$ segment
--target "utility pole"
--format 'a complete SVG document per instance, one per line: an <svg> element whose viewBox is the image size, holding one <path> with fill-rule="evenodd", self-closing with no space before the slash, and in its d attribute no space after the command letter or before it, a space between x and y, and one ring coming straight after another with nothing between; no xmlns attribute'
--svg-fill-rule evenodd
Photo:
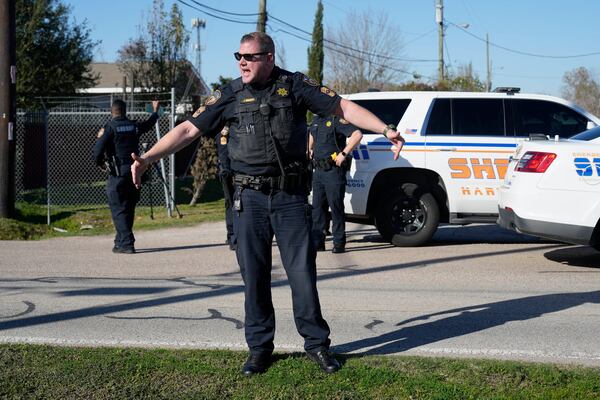
<svg viewBox="0 0 600 400"><path fill-rule="evenodd" d="M436 22L438 25L438 57L439 61L438 68L438 82L442 82L444 79L444 58L443 54L444 32L443 5L443 0L437 0L436 9Z"/></svg>
<svg viewBox="0 0 600 400"><path fill-rule="evenodd" d="M4 43L0 48L0 217L5 218L14 216L15 182L14 174L15 170L15 149L16 113L16 42L15 19L15 0L0 0L0 43Z"/></svg>
<svg viewBox="0 0 600 400"><path fill-rule="evenodd" d="M199 76L201 76L201 50L200 32L200 28L205 28L206 24L206 21L198 18L192 18L192 27L196 29L197 39L195 46L196 54L196 66Z"/></svg>
<svg viewBox="0 0 600 400"><path fill-rule="evenodd" d="M257 24L257 31L265 33L266 31L267 16L266 7L266 0L259 0L259 14Z"/></svg>
<svg viewBox="0 0 600 400"><path fill-rule="evenodd" d="M486 85L486 89L489 93L491 90L491 65L489 53L489 36L486 32L486 58L487 72Z"/></svg>

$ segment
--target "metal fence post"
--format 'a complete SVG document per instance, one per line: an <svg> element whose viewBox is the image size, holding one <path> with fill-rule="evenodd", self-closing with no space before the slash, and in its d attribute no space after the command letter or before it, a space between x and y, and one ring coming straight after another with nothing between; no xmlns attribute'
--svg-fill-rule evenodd
<svg viewBox="0 0 600 400"><path fill-rule="evenodd" d="M49 153L49 129L48 125L49 121L48 116L48 112L44 110L44 122L45 136L44 134L45 140L45 154L46 176L46 185L47 207L47 225L49 226L51 223L51 202L50 189L51 191L50 182L50 176Z"/></svg>
<svg viewBox="0 0 600 400"><path fill-rule="evenodd" d="M171 197L172 201L171 208L171 213L176 203L175 173L175 155L171 153L170 158L170 166L169 164L170 173ZM175 89L173 86L171 89L171 114L170 129L172 130L175 125Z"/></svg>

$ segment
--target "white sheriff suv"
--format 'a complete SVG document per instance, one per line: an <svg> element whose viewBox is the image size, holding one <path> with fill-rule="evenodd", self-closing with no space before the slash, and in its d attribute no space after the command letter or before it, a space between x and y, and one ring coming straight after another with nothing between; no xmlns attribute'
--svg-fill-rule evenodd
<svg viewBox="0 0 600 400"><path fill-rule="evenodd" d="M571 243L589 245L600 251L600 143L591 141L563 140L558 138L554 140L537 140L525 141L518 147L514 156L511 160L506 177L499 191L499 225L520 232ZM600 126L587 132L600 132ZM581 133L573 139L582 138Z"/></svg>
<svg viewBox="0 0 600 400"><path fill-rule="evenodd" d="M496 223L498 215L498 188L506 173L510 158L519 143L533 134L548 134L566 138L600 124L599 119L568 101L552 96L519 93L518 88L504 88L492 93L450 92L367 92L342 96L370 110L387 124L394 124L407 141L397 161L393 160L391 143L380 133L363 131L363 139L353 152L354 161L348 175L345 206L348 221L375 225L384 239L397 246L417 246L425 243L432 237L440 223L463 224L478 222Z"/></svg>

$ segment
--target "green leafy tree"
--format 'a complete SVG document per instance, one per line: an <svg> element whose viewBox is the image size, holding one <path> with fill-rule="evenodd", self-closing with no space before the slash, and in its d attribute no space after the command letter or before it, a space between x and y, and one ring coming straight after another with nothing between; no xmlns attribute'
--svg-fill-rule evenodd
<svg viewBox="0 0 600 400"><path fill-rule="evenodd" d="M140 28L139 36L128 41L119 51L118 63L122 71L139 86L148 91L168 91L171 87L175 87L176 97L181 97L186 91L190 82L189 72L191 67L190 63L186 58L186 51L189 41L189 35L185 29L183 21L183 15L175 2L168 14L165 9L163 0L154 0L146 26Z"/></svg>
<svg viewBox="0 0 600 400"><path fill-rule="evenodd" d="M600 85L593 77L589 70L584 67L580 67L573 70L566 72L563 77L563 81L564 85L562 89L562 96L567 99L572 101L583 108L595 115L600 117Z"/></svg>
<svg viewBox="0 0 600 400"><path fill-rule="evenodd" d="M316 11L312 36L312 42L311 46L308 50L308 76L316 80L317 82L322 83L323 79L324 54L323 41L323 6L321 0L319 0Z"/></svg>
<svg viewBox="0 0 600 400"><path fill-rule="evenodd" d="M229 83L234 79L229 77L224 77L220 75L219 74L218 81L219 82L214 82L210 84L211 88L213 91L217 89Z"/></svg>
<svg viewBox="0 0 600 400"><path fill-rule="evenodd" d="M481 81L473 70L471 63L459 67L457 73L449 73L446 78L446 79L440 82L437 81L431 84L416 80L405 82L401 84L392 86L389 90L418 91L461 91L480 92L485 91L485 83Z"/></svg>
<svg viewBox="0 0 600 400"><path fill-rule="evenodd" d="M87 26L87 20L80 24L69 21L71 9L59 0L16 0L16 51L18 72L17 87L17 107L24 108L39 106L39 96L72 95L76 93L76 89L92 87L100 77L92 75L90 65L93 58L93 51L98 42L90 40L90 30Z"/></svg>

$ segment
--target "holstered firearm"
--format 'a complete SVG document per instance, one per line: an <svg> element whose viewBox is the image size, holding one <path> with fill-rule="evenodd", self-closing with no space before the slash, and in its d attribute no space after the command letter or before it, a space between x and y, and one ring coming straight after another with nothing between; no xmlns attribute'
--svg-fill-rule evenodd
<svg viewBox="0 0 600 400"><path fill-rule="evenodd" d="M233 204L233 176L230 171L223 170L219 172L219 179L221 182L224 194L225 202L228 207Z"/></svg>
<svg viewBox="0 0 600 400"><path fill-rule="evenodd" d="M115 176L121 176L119 165L115 156L114 155L109 158L110 159L105 159L105 161L104 161L106 169L110 175Z"/></svg>

